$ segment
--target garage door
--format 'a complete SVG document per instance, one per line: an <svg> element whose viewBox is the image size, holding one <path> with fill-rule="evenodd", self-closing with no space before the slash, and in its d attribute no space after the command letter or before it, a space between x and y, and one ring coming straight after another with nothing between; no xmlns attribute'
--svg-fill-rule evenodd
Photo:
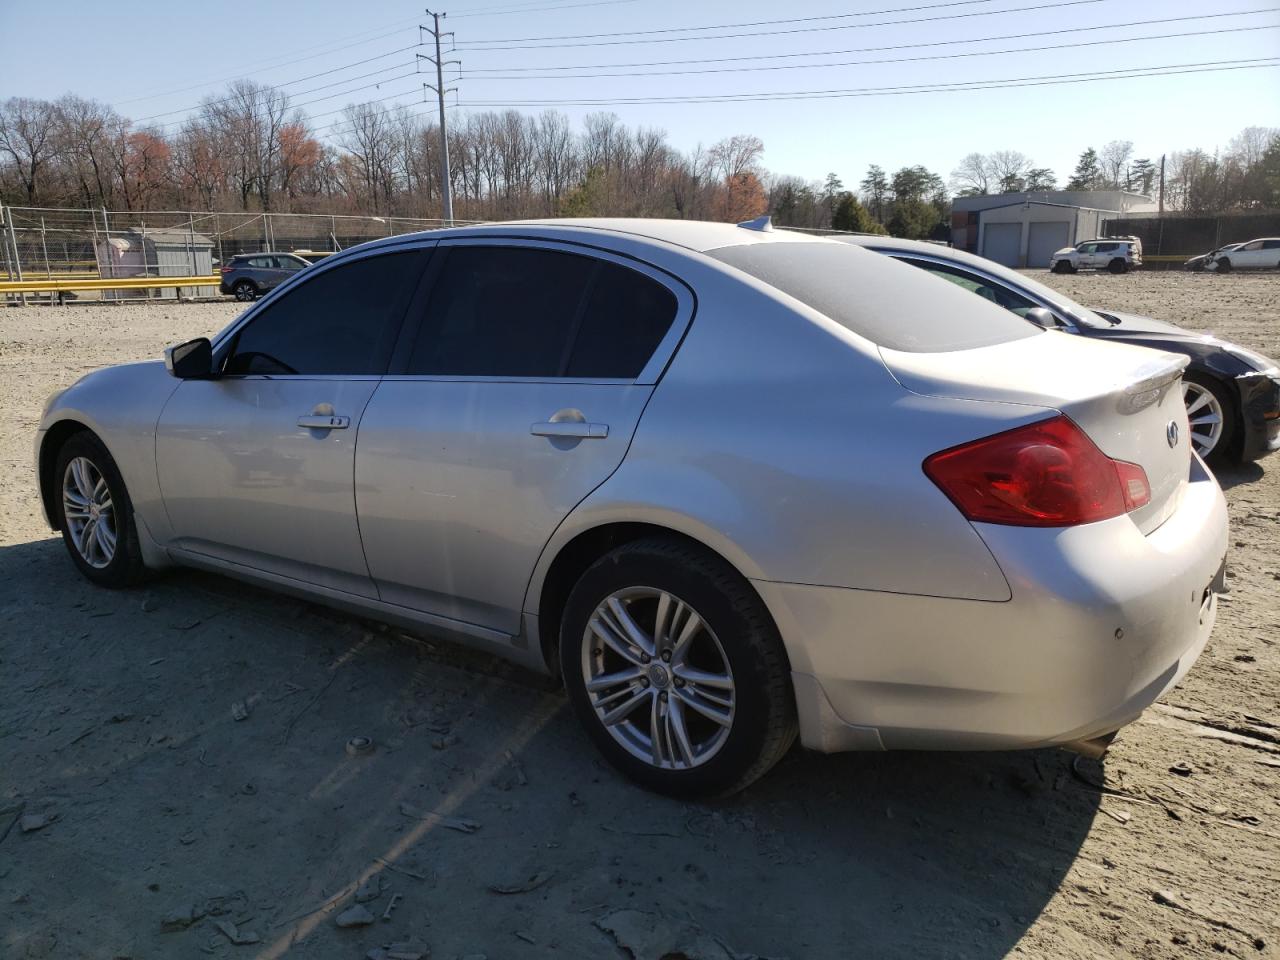
<svg viewBox="0 0 1280 960"><path fill-rule="evenodd" d="M1021 223L989 223L984 228L981 255L998 263L1012 267L1018 266L1021 241Z"/></svg>
<svg viewBox="0 0 1280 960"><path fill-rule="evenodd" d="M1070 225L1069 221L1055 221L1053 222L1032 222L1029 227L1028 253L1026 266L1033 268L1049 268L1052 253L1069 245Z"/></svg>

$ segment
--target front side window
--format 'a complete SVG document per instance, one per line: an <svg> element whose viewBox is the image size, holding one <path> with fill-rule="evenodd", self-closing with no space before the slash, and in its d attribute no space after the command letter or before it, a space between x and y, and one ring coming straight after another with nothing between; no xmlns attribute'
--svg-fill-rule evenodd
<svg viewBox="0 0 1280 960"><path fill-rule="evenodd" d="M448 249L406 372L413 375L512 378L635 378L641 371L675 318L676 298L664 286L634 270L588 256L535 247L467 245Z"/></svg>
<svg viewBox="0 0 1280 960"><path fill-rule="evenodd" d="M1028 311L1041 305L1029 298L984 277L957 268L936 263L908 258L900 258L905 262L920 268L933 275L949 281L1025 319Z"/></svg>
<svg viewBox="0 0 1280 960"><path fill-rule="evenodd" d="M1245 251L1253 251L1262 249L1262 241L1255 241L1244 245L1241 249Z"/></svg>
<svg viewBox="0 0 1280 960"><path fill-rule="evenodd" d="M1088 254L1094 253L1098 249L1098 245L1094 243L1087 243L1082 245L1078 248L1081 253Z"/></svg>
<svg viewBox="0 0 1280 960"><path fill-rule="evenodd" d="M228 375L381 375L384 371L403 316L428 254L425 250L376 255L349 262L321 272L293 287L258 313L238 332L222 371Z"/></svg>

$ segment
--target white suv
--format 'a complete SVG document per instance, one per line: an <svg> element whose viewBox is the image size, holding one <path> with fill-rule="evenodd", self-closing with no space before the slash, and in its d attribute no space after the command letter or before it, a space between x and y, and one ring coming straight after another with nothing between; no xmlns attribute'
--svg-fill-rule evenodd
<svg viewBox="0 0 1280 960"><path fill-rule="evenodd" d="M1262 238L1214 252L1204 269L1225 273L1235 269L1280 269L1280 238Z"/></svg>
<svg viewBox="0 0 1280 960"><path fill-rule="evenodd" d="M1050 269L1056 273L1073 273L1081 269L1106 269L1112 273L1123 273L1142 264L1142 243L1137 237L1112 237L1092 240L1058 250L1051 256Z"/></svg>

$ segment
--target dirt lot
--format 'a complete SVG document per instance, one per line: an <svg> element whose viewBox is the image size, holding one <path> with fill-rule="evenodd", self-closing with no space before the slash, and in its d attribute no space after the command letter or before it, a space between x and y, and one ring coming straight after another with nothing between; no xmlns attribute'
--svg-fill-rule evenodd
<svg viewBox="0 0 1280 960"><path fill-rule="evenodd" d="M1232 515L1231 589L1208 650L1183 684L1122 735L1103 765L1053 753L814 756L797 750L756 788L723 806L681 804L636 791L599 762L558 694L500 663L206 575L178 572L138 592L106 593L83 582L41 520L30 471L30 440L45 395L94 367L157 354L165 344L220 328L239 308L223 304L7 309L0 314L0 957L362 957L380 945L409 942L436 957L664 957L917 958L1280 957L1280 460L1224 473ZM1086 302L1174 319L1280 356L1280 278L1167 274L1051 278ZM343 930L335 922L367 880L373 925ZM344 746L356 735L374 738L373 753L349 757ZM38 831L13 824L21 815L55 818ZM464 822L421 818L429 810Z"/></svg>

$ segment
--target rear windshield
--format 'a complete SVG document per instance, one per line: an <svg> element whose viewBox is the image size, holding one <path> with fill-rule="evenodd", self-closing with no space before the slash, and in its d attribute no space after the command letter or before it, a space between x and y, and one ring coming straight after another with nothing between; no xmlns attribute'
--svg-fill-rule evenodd
<svg viewBox="0 0 1280 960"><path fill-rule="evenodd" d="M811 307L841 325L884 348L910 352L944 352L971 349L1033 336L1043 331L1035 325L945 281L845 243L748 243L709 251L710 256L744 272Z"/></svg>

